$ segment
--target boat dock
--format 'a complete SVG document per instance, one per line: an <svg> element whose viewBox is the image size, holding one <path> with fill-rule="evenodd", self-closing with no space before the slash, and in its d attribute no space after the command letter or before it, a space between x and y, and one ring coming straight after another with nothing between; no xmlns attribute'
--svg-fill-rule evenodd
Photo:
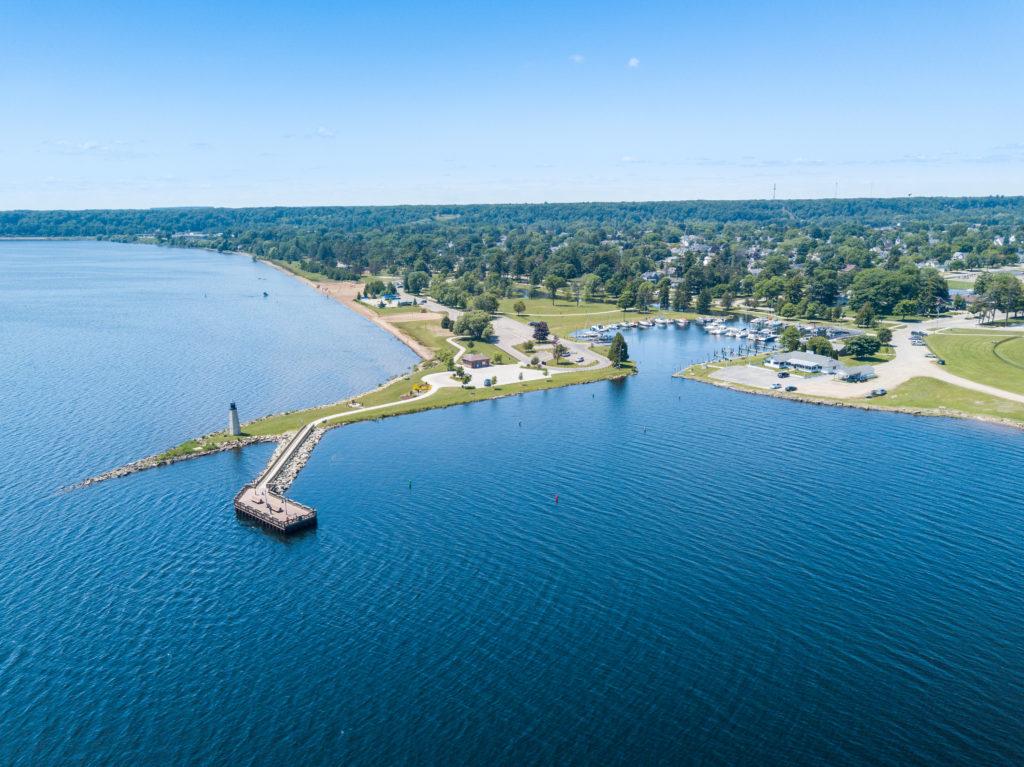
<svg viewBox="0 0 1024 767"><path fill-rule="evenodd" d="M316 424L309 424L297 432L285 446L273 456L267 466L255 482L246 484L233 499L236 514L275 531L286 534L317 525L316 509L285 497L281 488L274 489L275 482L294 460L305 460L300 448L315 434Z"/></svg>

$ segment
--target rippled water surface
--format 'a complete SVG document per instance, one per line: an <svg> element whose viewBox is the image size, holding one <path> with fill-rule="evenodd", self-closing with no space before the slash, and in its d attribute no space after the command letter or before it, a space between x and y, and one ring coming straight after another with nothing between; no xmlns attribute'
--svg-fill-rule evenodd
<svg viewBox="0 0 1024 767"><path fill-rule="evenodd" d="M55 492L63 484L223 424L227 400L237 399L244 417L330 400L370 387L416 360L388 335L283 275L237 256L99 243L0 243L1 439L8 459L0 470L0 764L384 764L389 763L1018 764L1024 761L1024 528L1019 468L1024 460L1024 434L993 426L801 405L670 378L671 371L726 341L674 328L632 332L627 338L643 372L629 381L577 387L341 428L326 435L292 493L320 510L319 529L284 542L236 521L230 497L267 460L270 445L185 463L69 494Z"/></svg>

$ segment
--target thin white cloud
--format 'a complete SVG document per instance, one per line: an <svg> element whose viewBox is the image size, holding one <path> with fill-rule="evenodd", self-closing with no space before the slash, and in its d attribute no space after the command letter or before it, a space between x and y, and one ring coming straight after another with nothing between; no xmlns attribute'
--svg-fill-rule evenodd
<svg viewBox="0 0 1024 767"><path fill-rule="evenodd" d="M105 142L93 140L76 141L62 139L43 141L42 146L54 153L71 156L99 156L120 159L130 159L150 156L151 153L141 151L138 147L138 142L119 141Z"/></svg>
<svg viewBox="0 0 1024 767"><path fill-rule="evenodd" d="M585 62L585 56L579 53L573 53L568 59L573 63L578 65Z"/></svg>
<svg viewBox="0 0 1024 767"><path fill-rule="evenodd" d="M630 57L626 65L629 68L638 68L640 65L640 60L636 57Z"/></svg>
<svg viewBox="0 0 1024 767"><path fill-rule="evenodd" d="M325 126L321 126L316 129L315 134L317 137L324 138L334 138L336 135L335 131Z"/></svg>
<svg viewBox="0 0 1024 767"><path fill-rule="evenodd" d="M55 140L57 141L43 142L62 154L77 155L95 153L102 153L108 151L109 146L96 141L81 141Z"/></svg>

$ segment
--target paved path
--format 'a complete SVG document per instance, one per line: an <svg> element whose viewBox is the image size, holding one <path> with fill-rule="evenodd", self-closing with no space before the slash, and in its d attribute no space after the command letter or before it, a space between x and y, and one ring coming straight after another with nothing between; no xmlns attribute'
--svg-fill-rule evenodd
<svg viewBox="0 0 1024 767"><path fill-rule="evenodd" d="M524 363L529 362L530 356L513 347L533 338L533 327L505 315L498 315L491 321L497 340L496 345L514 359ZM591 350L589 345L566 338L559 338L560 342L569 349L573 358L583 356L584 362L579 365L588 369L601 369L612 364L609 359ZM451 319L456 320L463 312L442 305L429 298L424 305L430 312L447 313ZM568 372L579 368L559 369L553 366L549 369L552 373Z"/></svg>

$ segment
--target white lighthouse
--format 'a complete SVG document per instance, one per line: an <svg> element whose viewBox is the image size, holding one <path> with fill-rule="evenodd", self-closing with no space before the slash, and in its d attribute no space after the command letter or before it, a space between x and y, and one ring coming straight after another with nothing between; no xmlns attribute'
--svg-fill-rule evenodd
<svg viewBox="0 0 1024 767"><path fill-rule="evenodd" d="M236 406L234 402L231 402L229 409L228 433L233 436L239 436L241 433L238 415Z"/></svg>

